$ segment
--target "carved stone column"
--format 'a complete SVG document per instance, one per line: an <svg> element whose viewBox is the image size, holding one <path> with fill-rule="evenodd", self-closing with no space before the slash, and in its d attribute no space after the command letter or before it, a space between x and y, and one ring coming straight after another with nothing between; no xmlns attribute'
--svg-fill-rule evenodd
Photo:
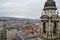
<svg viewBox="0 0 60 40"><path fill-rule="evenodd" d="M43 28L43 22L41 22L41 34L42 36Z"/></svg>
<svg viewBox="0 0 60 40"><path fill-rule="evenodd" d="M46 37L48 37L48 34L47 36L48 32L48 22L46 22Z"/></svg>
<svg viewBox="0 0 60 40"><path fill-rule="evenodd" d="M53 37L53 30L54 22L52 22L52 39Z"/></svg>

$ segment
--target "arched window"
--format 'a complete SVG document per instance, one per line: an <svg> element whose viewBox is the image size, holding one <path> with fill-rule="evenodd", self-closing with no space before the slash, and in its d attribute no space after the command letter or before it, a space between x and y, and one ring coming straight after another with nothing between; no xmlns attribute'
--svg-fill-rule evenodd
<svg viewBox="0 0 60 40"><path fill-rule="evenodd" d="M56 22L54 21L53 32L54 33L56 33Z"/></svg>
<svg viewBox="0 0 60 40"><path fill-rule="evenodd" d="M43 32L46 33L46 25L45 27L46 23L44 21L43 26Z"/></svg>

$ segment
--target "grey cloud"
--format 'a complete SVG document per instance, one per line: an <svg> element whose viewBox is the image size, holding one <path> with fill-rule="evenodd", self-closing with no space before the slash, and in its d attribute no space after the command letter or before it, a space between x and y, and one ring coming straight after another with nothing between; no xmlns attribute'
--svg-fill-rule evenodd
<svg viewBox="0 0 60 40"><path fill-rule="evenodd" d="M37 18L40 17L42 11L44 6L44 4L46 0L0 0L0 16L22 16L35 17ZM60 1L58 0L57 0L57 3ZM59 5L59 4L56 4L58 5ZM58 7L60 8L59 6Z"/></svg>

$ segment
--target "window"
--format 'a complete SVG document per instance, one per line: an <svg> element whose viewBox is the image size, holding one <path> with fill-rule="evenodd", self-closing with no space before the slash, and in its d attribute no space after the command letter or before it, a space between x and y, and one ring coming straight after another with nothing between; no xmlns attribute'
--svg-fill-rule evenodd
<svg viewBox="0 0 60 40"><path fill-rule="evenodd" d="M44 21L43 26L43 32L46 33L46 23Z"/></svg>

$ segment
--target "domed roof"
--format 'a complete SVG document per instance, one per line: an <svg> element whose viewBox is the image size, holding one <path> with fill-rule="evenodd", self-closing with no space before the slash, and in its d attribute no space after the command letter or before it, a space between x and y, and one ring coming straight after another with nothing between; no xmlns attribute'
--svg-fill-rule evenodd
<svg viewBox="0 0 60 40"><path fill-rule="evenodd" d="M53 9L57 10L55 1L51 0L47 0L47 2L45 2L44 9L44 10L49 9Z"/></svg>

